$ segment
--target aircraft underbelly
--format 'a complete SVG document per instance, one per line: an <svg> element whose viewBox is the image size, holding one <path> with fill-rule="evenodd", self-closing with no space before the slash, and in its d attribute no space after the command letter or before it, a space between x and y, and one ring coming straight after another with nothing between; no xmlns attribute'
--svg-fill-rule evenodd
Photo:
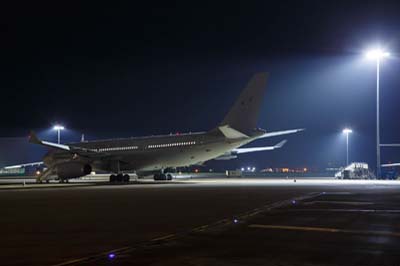
<svg viewBox="0 0 400 266"><path fill-rule="evenodd" d="M142 166L137 169L138 170L146 171L157 170L170 167L179 167L188 166L201 163L215 158L223 154L227 151L235 147L236 145L225 143L221 143L219 144L199 145L199 146L186 149L167 149L164 151L154 151L153 154L154 155L146 164Z"/></svg>

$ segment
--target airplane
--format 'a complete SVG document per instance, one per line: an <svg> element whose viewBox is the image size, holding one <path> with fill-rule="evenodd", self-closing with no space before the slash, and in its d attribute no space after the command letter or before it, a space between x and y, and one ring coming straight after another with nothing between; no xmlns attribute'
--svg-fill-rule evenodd
<svg viewBox="0 0 400 266"><path fill-rule="evenodd" d="M297 129L269 132L256 126L267 83L268 73L256 73L251 79L221 123L214 128L206 132L139 137L89 141L61 144L40 140L32 130L28 142L52 148L43 158L43 163L47 166L46 170L37 177L37 182L41 183L53 179L57 179L61 182L67 182L72 178L78 178L90 174L93 170L111 172L109 182L129 182L130 178L127 172L135 172L139 177L149 173L154 173L154 180L172 180L172 169L193 165L200 165L207 161L214 159L219 160L227 160L236 158L239 154L262 151L267 151L281 148L286 143L286 139L273 146L245 148L239 148L258 139L297 133L305 129Z"/></svg>

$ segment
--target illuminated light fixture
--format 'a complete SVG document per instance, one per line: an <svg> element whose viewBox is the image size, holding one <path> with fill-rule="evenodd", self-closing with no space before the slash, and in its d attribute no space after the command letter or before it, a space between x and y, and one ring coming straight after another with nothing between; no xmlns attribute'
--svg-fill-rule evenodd
<svg viewBox="0 0 400 266"><path fill-rule="evenodd" d="M65 129L64 126L60 125L55 125L53 128L53 130L57 130L56 131L60 130L64 130Z"/></svg>
<svg viewBox="0 0 400 266"><path fill-rule="evenodd" d="M114 253L110 253L108 256L109 259L114 259L115 258L115 254Z"/></svg>
<svg viewBox="0 0 400 266"><path fill-rule="evenodd" d="M374 49L366 52L365 55L368 59L374 59L378 60L384 58L390 57L390 53L382 50L380 49Z"/></svg>
<svg viewBox="0 0 400 266"><path fill-rule="evenodd" d="M348 134L353 132L351 129L347 128L346 128L342 130L343 135L344 134Z"/></svg>
<svg viewBox="0 0 400 266"><path fill-rule="evenodd" d="M373 49L366 52L365 56L367 57L365 58L371 59L376 61L376 96L377 94L376 101L376 176L379 180L381 177L381 165L380 160L381 162L380 147L380 109L379 105L380 91L380 64L383 59L386 58L390 57L390 53L379 48L375 49Z"/></svg>
<svg viewBox="0 0 400 266"><path fill-rule="evenodd" d="M65 127L61 125L56 124L58 125L53 126L53 130L57 131L58 144L60 144L60 132L65 129Z"/></svg>

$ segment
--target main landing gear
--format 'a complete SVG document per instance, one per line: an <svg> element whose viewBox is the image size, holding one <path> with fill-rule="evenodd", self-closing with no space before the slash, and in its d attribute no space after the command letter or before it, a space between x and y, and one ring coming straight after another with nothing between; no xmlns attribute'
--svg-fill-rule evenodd
<svg viewBox="0 0 400 266"><path fill-rule="evenodd" d="M172 180L172 174L170 173L158 173L154 174L154 179L155 181L164 180Z"/></svg>
<svg viewBox="0 0 400 266"><path fill-rule="evenodd" d="M123 183L129 183L130 179L130 176L127 174L118 174L116 175L112 174L109 179L111 183L116 183L114 182Z"/></svg>

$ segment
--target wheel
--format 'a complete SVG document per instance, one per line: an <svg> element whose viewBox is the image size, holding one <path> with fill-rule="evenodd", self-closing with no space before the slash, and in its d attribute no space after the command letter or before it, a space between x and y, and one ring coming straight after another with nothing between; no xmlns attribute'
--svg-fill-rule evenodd
<svg viewBox="0 0 400 266"><path fill-rule="evenodd" d="M51 181L47 179L46 182L47 183L49 183Z"/></svg>
<svg viewBox="0 0 400 266"><path fill-rule="evenodd" d="M123 175L123 182L128 183L130 180L130 176L128 174L124 174L126 175Z"/></svg>
<svg viewBox="0 0 400 266"><path fill-rule="evenodd" d="M114 175L110 175L110 179L109 179L111 183L114 183L116 180L116 176Z"/></svg>
<svg viewBox="0 0 400 266"><path fill-rule="evenodd" d="M172 175L171 174L157 173L158 174L154 174L154 180L170 180L172 179Z"/></svg>
<svg viewBox="0 0 400 266"><path fill-rule="evenodd" d="M160 180L161 180L161 174L160 173L156 173L156 175L155 173L153 177L155 181Z"/></svg>
<svg viewBox="0 0 400 266"><path fill-rule="evenodd" d="M122 174L118 174L116 179L118 183L119 182L123 182L123 175Z"/></svg>

